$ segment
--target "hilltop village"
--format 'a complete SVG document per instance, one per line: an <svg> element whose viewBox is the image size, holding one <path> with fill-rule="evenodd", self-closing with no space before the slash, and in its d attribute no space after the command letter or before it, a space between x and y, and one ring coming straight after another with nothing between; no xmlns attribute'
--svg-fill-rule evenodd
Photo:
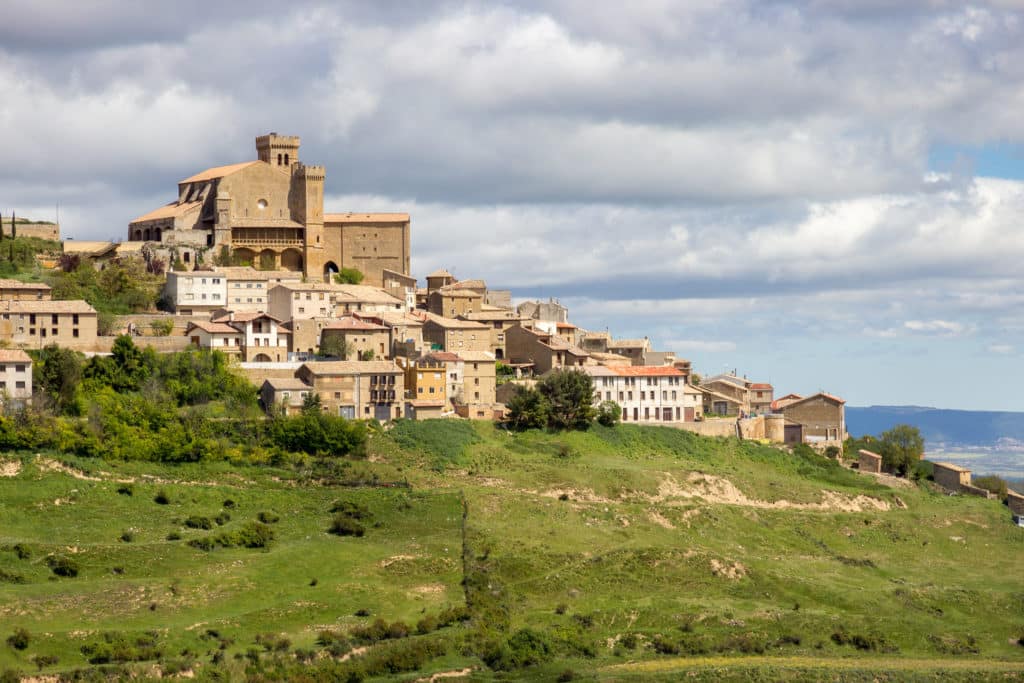
<svg viewBox="0 0 1024 683"><path fill-rule="evenodd" d="M264 408L296 414L315 396L325 412L350 418L380 420L455 417L477 420L503 420L506 402L521 388L558 369L572 368L592 376L596 402L615 401L623 422L667 425L709 435L731 435L774 442L840 446L846 435L843 399L828 393L775 395L775 387L735 372L700 378L674 350L655 350L648 338L625 339L573 325L569 310L554 299L513 303L513 292L490 289L484 279L458 279L442 268L419 278L410 272L410 215L402 213L327 213L324 204L325 168L300 161L300 138L273 133L256 137L256 159L203 170L178 182L171 201L130 221L124 242L63 240L59 257L41 265L54 268L89 264L98 271L132 260L144 263L146 271L163 277L160 309L118 316L112 324L101 324L97 310L83 299L58 299L46 283L0 279L0 385L15 402L31 399L32 360L24 351L54 344L89 354L109 353L117 335L130 334L138 345L169 353L193 346L218 350L237 360L239 370L258 388ZM61 238L57 224L4 223L4 233L55 241Z"/></svg>

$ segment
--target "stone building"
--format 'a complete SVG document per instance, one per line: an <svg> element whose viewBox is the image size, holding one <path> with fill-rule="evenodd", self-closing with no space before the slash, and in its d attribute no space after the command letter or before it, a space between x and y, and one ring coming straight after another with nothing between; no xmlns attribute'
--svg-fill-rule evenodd
<svg viewBox="0 0 1024 683"><path fill-rule="evenodd" d="M945 489L952 491L959 491L964 487L970 487L972 482L971 474L971 470L949 463L935 462L933 465L933 471L934 481Z"/></svg>
<svg viewBox="0 0 1024 683"><path fill-rule="evenodd" d="M52 298L51 293L51 287L44 283L29 283L11 279L0 279L0 300L49 300Z"/></svg>
<svg viewBox="0 0 1024 683"><path fill-rule="evenodd" d="M214 315L211 321L214 324L225 324L235 329L239 335L241 359L243 362L258 363L281 362L287 361L291 343L291 332L279 319L260 311L227 311Z"/></svg>
<svg viewBox="0 0 1024 683"><path fill-rule="evenodd" d="M330 361L326 362L306 362L296 372L296 377L318 394L325 412L352 419L375 419L383 421L402 417L402 408L405 396L403 370L391 361Z"/></svg>
<svg viewBox="0 0 1024 683"><path fill-rule="evenodd" d="M536 329L530 329L519 326L512 326L505 333L507 356L513 365L531 369L534 375L542 375L554 369L580 367L584 366L589 361L589 354L578 347L569 344L556 335Z"/></svg>
<svg viewBox="0 0 1024 683"><path fill-rule="evenodd" d="M468 351L458 354L463 363L463 385L461 400L456 407L457 411L461 416L471 419L493 419L493 412L496 401L496 360L493 354L484 352L472 352Z"/></svg>
<svg viewBox="0 0 1024 683"><path fill-rule="evenodd" d="M350 316L346 316L324 326L321 330L321 346L332 339L342 342L347 346L349 351L348 358L354 360L365 354L371 354L374 359L380 360L389 359L391 350L390 331L386 326L363 320Z"/></svg>
<svg viewBox="0 0 1024 683"><path fill-rule="evenodd" d="M164 301L174 313L186 316L207 313L227 307L227 284L223 275L211 271L198 270L194 271L172 271L167 273L164 289Z"/></svg>
<svg viewBox="0 0 1024 683"><path fill-rule="evenodd" d="M882 456L866 449L860 449L858 452L859 457L858 468L861 472L872 473L880 473L882 464Z"/></svg>
<svg viewBox="0 0 1024 683"><path fill-rule="evenodd" d="M235 267L217 266L211 271L222 277L225 284L226 307L236 312L247 311L267 311L269 304L269 289L280 283L297 283L301 281L301 274L293 271L264 271L249 267Z"/></svg>
<svg viewBox="0 0 1024 683"><path fill-rule="evenodd" d="M780 411L786 418L801 424L804 442L833 442L840 445L846 437L845 412L845 400L832 395L821 392L793 402L782 407Z"/></svg>
<svg viewBox="0 0 1024 683"><path fill-rule="evenodd" d="M93 307L83 300L22 300L16 301L0 300L0 341L6 341L9 345L31 348L42 348L51 344L78 350L90 351L95 348L97 340L97 313Z"/></svg>
<svg viewBox="0 0 1024 683"><path fill-rule="evenodd" d="M0 400L5 407L9 404L16 406L22 406L31 400L33 388L32 380L33 374L33 360L22 350L0 349Z"/></svg>
<svg viewBox="0 0 1024 683"><path fill-rule="evenodd" d="M556 323L561 322L568 322L568 309L552 298L545 302L537 300L525 301L517 306L517 311L524 317L536 320Z"/></svg>
<svg viewBox="0 0 1024 683"><path fill-rule="evenodd" d="M303 272L310 279L327 280L342 268L355 268L364 274L366 284L384 286L384 269L408 275L410 267L410 218L406 213L324 213L325 167L303 164L299 159L300 138L272 133L256 138L257 160L206 169L179 182L175 201L136 218L128 226L128 240L211 248L217 256L226 251L233 261L266 268Z"/></svg>
<svg viewBox="0 0 1024 683"><path fill-rule="evenodd" d="M458 353L469 351L488 351L490 347L490 332L488 327L480 323L466 320L448 318L427 313L423 329L424 346L429 345L430 349Z"/></svg>
<svg viewBox="0 0 1024 683"><path fill-rule="evenodd" d="M514 326L521 325L528 326L532 324L531 320L522 316L517 311L506 309L500 309L490 306L485 306L481 311L461 315L460 318L485 325L490 328L490 346L489 351L494 354L497 360L502 360L506 358L506 348L505 335L508 329Z"/></svg>

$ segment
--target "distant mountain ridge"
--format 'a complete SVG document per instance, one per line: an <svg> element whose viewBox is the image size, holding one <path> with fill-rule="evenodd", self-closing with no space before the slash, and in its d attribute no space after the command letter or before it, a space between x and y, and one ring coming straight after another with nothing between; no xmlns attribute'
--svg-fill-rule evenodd
<svg viewBox="0 0 1024 683"><path fill-rule="evenodd" d="M955 410L916 406L880 406L858 407L846 406L847 431L856 437L867 434L877 435L897 424L909 424L917 427L922 433L929 447L942 446L980 447L1024 451L1024 412Z"/></svg>

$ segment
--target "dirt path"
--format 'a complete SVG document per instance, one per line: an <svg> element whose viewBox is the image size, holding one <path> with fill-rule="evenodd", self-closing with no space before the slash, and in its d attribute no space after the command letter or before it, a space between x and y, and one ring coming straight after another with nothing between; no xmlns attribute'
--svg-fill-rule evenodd
<svg viewBox="0 0 1024 683"><path fill-rule="evenodd" d="M21 460L5 460L0 462L0 477L14 477L18 475L22 468Z"/></svg>

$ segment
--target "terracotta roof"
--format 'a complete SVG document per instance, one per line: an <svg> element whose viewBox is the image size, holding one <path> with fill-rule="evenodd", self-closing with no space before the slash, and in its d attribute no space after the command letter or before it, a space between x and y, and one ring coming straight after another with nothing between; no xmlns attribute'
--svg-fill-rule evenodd
<svg viewBox="0 0 1024 683"><path fill-rule="evenodd" d="M438 352L433 352L422 357L422 359L444 362L458 362L462 360L457 354L449 352L437 351Z"/></svg>
<svg viewBox="0 0 1024 683"><path fill-rule="evenodd" d="M51 290L50 286L44 283L32 283L24 282L12 279L0 278L0 289L13 289L36 290Z"/></svg>
<svg viewBox="0 0 1024 683"><path fill-rule="evenodd" d="M615 375L628 377L641 376L653 377L660 376L681 377L686 376L682 372L675 368L666 366L616 366L607 366Z"/></svg>
<svg viewBox="0 0 1024 683"><path fill-rule="evenodd" d="M390 326L406 325L407 326L423 326L423 320L404 311L387 311L385 312L379 312L367 313L357 316L363 319L379 320L382 324Z"/></svg>
<svg viewBox="0 0 1024 683"><path fill-rule="evenodd" d="M223 275L228 281L237 280L258 280L262 281L279 279L284 280L301 281L303 276L300 271L272 270L261 270L250 267L236 266L218 266L209 271Z"/></svg>
<svg viewBox="0 0 1024 683"><path fill-rule="evenodd" d="M293 377L287 378L268 378L264 381L264 385L270 385L275 391L290 390L310 390L313 388L301 380Z"/></svg>
<svg viewBox="0 0 1024 683"><path fill-rule="evenodd" d="M261 162L257 160L244 162L228 165L209 168L199 173L180 181L180 183L188 183L205 181L223 177L234 173L250 166Z"/></svg>
<svg viewBox="0 0 1024 683"><path fill-rule="evenodd" d="M408 213L325 213L323 217L325 223L379 223L402 222L408 222L410 218Z"/></svg>
<svg viewBox="0 0 1024 683"><path fill-rule="evenodd" d="M458 281L442 287L442 290L481 290L479 289L486 290L486 284L484 280L480 279L471 279L469 280Z"/></svg>
<svg viewBox="0 0 1024 683"><path fill-rule="evenodd" d="M129 223L132 223L161 219L178 217L193 209L197 209L202 205L202 201L195 201L178 204L180 203L175 202L168 204L136 218Z"/></svg>
<svg viewBox="0 0 1024 683"><path fill-rule="evenodd" d="M30 356L22 350L12 349L0 349L0 362L17 362L32 363L32 360Z"/></svg>
<svg viewBox="0 0 1024 683"><path fill-rule="evenodd" d="M460 329L483 330L490 329L485 324L472 321L447 318L430 313L427 313L427 321L447 329Z"/></svg>
<svg viewBox="0 0 1024 683"><path fill-rule="evenodd" d="M564 323L560 322L556 324L556 329L578 329L577 326L570 323Z"/></svg>
<svg viewBox="0 0 1024 683"><path fill-rule="evenodd" d="M391 361L312 361L304 363L302 367L307 368L313 375L355 375L396 373L401 372L401 368Z"/></svg>
<svg viewBox="0 0 1024 683"><path fill-rule="evenodd" d="M0 310L12 313L35 314L60 313L73 313L96 314L95 309L84 300L21 300L17 301L0 301Z"/></svg>
<svg viewBox="0 0 1024 683"><path fill-rule="evenodd" d="M240 334L239 330L225 323L209 321L194 321L189 323L185 333L194 328L198 328L206 332L213 334Z"/></svg>
<svg viewBox="0 0 1024 683"><path fill-rule="evenodd" d="M774 389L772 385L768 383L754 383L750 385L750 389L755 390L769 390Z"/></svg>
<svg viewBox="0 0 1024 683"><path fill-rule="evenodd" d="M448 288L442 288L436 291L436 293L444 297L461 298L478 298L483 295L472 289L468 289L460 290Z"/></svg>
<svg viewBox="0 0 1024 683"><path fill-rule="evenodd" d="M487 352L462 351L457 354L463 361L478 362L495 362L496 358L494 354Z"/></svg>
<svg viewBox="0 0 1024 683"><path fill-rule="evenodd" d="M218 323L241 322L246 322L261 319L269 319L279 324L282 322L275 317L261 311L242 311L238 312L230 312L215 316L211 320L211 322Z"/></svg>
<svg viewBox="0 0 1024 683"><path fill-rule="evenodd" d="M348 330L371 331L388 331L387 327L363 321L351 316L346 316L338 320L323 327L324 330Z"/></svg>
<svg viewBox="0 0 1024 683"><path fill-rule="evenodd" d="M338 294L337 301L341 302L348 301L360 302L381 303L396 305L404 305L404 301L376 287L365 285L338 285Z"/></svg>
<svg viewBox="0 0 1024 683"><path fill-rule="evenodd" d="M881 459L882 457L881 455L865 449L861 449L857 452L862 456L866 456L870 458Z"/></svg>
<svg viewBox="0 0 1024 683"><path fill-rule="evenodd" d="M956 472L965 473L971 472L970 469L961 467L950 463L940 462L935 462L932 464L936 467L939 467Z"/></svg>
<svg viewBox="0 0 1024 683"><path fill-rule="evenodd" d="M845 400L830 394L823 392L819 392L817 393L785 404L779 407L784 410L793 406L794 405L808 401L818 397L821 397L844 405Z"/></svg>
<svg viewBox="0 0 1024 683"><path fill-rule="evenodd" d="M431 273L426 276L428 278L449 277L453 277L451 273L444 269L440 269Z"/></svg>

